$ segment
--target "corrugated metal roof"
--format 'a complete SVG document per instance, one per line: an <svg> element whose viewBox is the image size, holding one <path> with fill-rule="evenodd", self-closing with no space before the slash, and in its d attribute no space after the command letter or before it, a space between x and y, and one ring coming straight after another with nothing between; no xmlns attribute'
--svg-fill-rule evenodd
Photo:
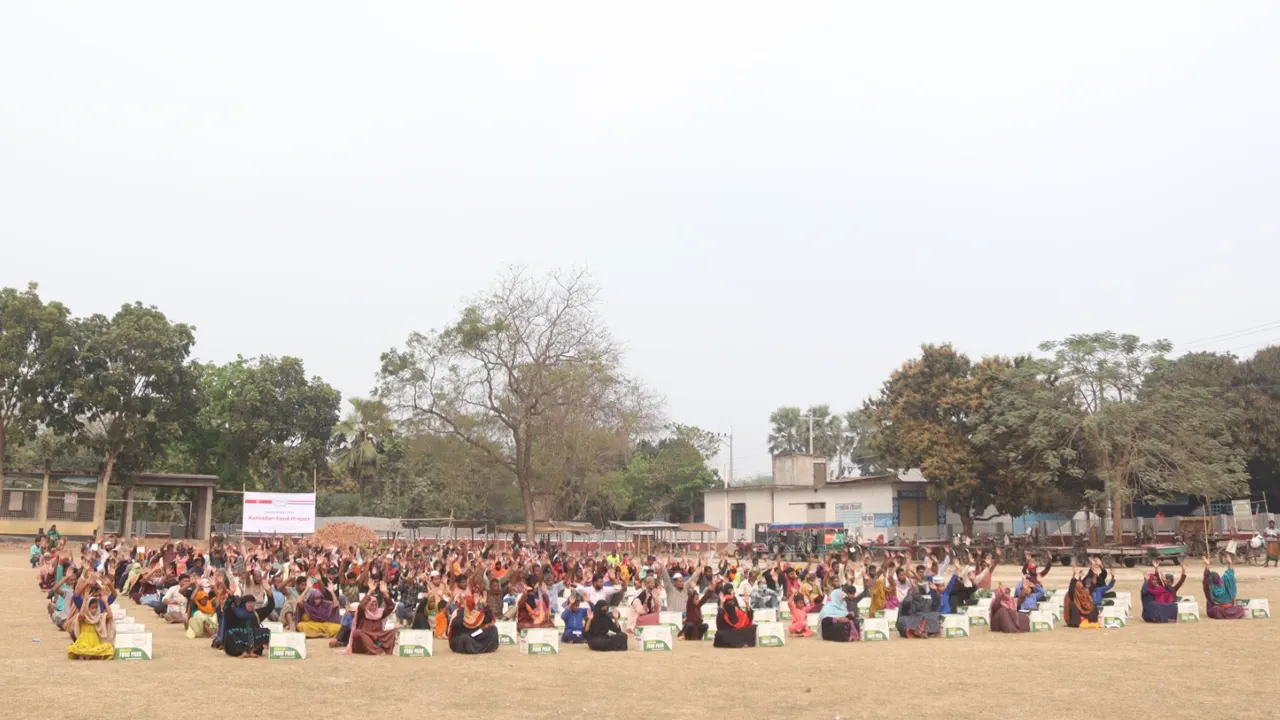
<svg viewBox="0 0 1280 720"><path fill-rule="evenodd" d="M682 531L687 532L719 532L719 528L704 522L702 523L680 523L678 528Z"/></svg>
<svg viewBox="0 0 1280 720"><path fill-rule="evenodd" d="M663 521L615 521L609 521L613 526L625 529L645 530L658 529L679 529L680 525L676 523L671 523Z"/></svg>

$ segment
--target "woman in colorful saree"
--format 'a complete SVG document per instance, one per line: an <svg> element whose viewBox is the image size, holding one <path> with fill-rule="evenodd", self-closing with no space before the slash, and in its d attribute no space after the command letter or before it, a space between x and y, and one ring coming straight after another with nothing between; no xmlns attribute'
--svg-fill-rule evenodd
<svg viewBox="0 0 1280 720"><path fill-rule="evenodd" d="M1029 614L1018 611L1017 601L1011 594L1009 589L1000 584L994 592L990 612L989 624L991 632L1010 633L1024 633L1030 631Z"/></svg>
<svg viewBox="0 0 1280 720"><path fill-rule="evenodd" d="M1101 627L1099 623L1098 608L1094 600L1091 579L1087 576L1081 579L1079 568L1073 568L1073 575L1071 579L1064 604L1064 619L1067 626L1072 628L1093 629Z"/></svg>
<svg viewBox="0 0 1280 720"><path fill-rule="evenodd" d="M222 633L223 648L226 654L236 657L258 658L262 656L270 641L270 631L260 625L275 609L273 595L268 591L266 607L256 608L256 598L252 595L243 596L232 606L233 600L227 600L228 607L224 608L222 621L225 626Z"/></svg>
<svg viewBox="0 0 1280 720"><path fill-rule="evenodd" d="M384 623L393 606L384 580L375 585L370 579L368 590L363 599L357 605L347 648L348 653L373 655L390 654L394 651L396 636L395 630L385 630Z"/></svg>
<svg viewBox="0 0 1280 720"><path fill-rule="evenodd" d="M477 605L475 596L467 595L462 598L462 603L455 612L448 631L448 640L451 651L461 654L482 654L495 652L500 644L498 632L494 624L494 617L487 607Z"/></svg>
<svg viewBox="0 0 1280 720"><path fill-rule="evenodd" d="M1203 586L1206 599L1206 613L1210 618L1224 620L1245 618L1245 608L1235 605L1237 589L1233 565L1230 554L1226 556L1228 567L1221 575L1211 570L1211 564L1208 556L1204 556L1205 567L1203 579Z"/></svg>
<svg viewBox="0 0 1280 720"><path fill-rule="evenodd" d="M67 648L67 658L72 659L86 660L93 659L111 659L114 655L115 626L110 606L115 597L99 578L91 574L80 583L78 592L71 597L72 609L63 626L74 642Z"/></svg>
<svg viewBox="0 0 1280 720"><path fill-rule="evenodd" d="M583 632L588 648L594 651L625 651L629 648L627 635L619 628L606 600L600 600L592 608ZM695 596L690 594L688 602L695 603Z"/></svg>
<svg viewBox="0 0 1280 720"><path fill-rule="evenodd" d="M517 630L522 630L530 628L546 628L553 627L553 618L551 612L551 604L549 596L542 586L540 579L533 577L528 578L529 586L518 602L517 617Z"/></svg>
<svg viewBox="0 0 1280 720"><path fill-rule="evenodd" d="M714 640L714 647L731 648L755 647L757 628L753 621L753 613L750 608L742 609L734 595L732 586L727 583L722 586L721 605L716 617L717 631Z"/></svg>
<svg viewBox="0 0 1280 720"><path fill-rule="evenodd" d="M217 613L213 599L203 585L197 587L193 592L188 607L188 615L186 635L189 639L212 637L216 635L218 626Z"/></svg>
<svg viewBox="0 0 1280 720"><path fill-rule="evenodd" d="M887 585L882 579L882 571L878 570L875 565L870 565L867 570L864 585L864 592L869 592L871 602L868 611L868 617L876 617L879 612L885 610L887 606L887 594L889 590Z"/></svg>
<svg viewBox="0 0 1280 720"><path fill-rule="evenodd" d="M859 641L860 633L856 605L849 607L854 598L851 585L832 589L819 615L822 639L827 641L844 642Z"/></svg>
<svg viewBox="0 0 1280 720"><path fill-rule="evenodd" d="M304 600L297 605L297 629L308 638L331 638L336 637L342 626L337 622L339 614L335 603L325 597L325 593L318 589L313 588L305 592Z"/></svg>
<svg viewBox="0 0 1280 720"><path fill-rule="evenodd" d="M1142 618L1145 622L1156 623L1172 623L1178 621L1177 600L1176 593L1186 579L1185 564L1182 569L1181 577L1176 584L1171 585L1160 576L1158 566L1153 563L1152 572L1148 574L1141 590Z"/></svg>

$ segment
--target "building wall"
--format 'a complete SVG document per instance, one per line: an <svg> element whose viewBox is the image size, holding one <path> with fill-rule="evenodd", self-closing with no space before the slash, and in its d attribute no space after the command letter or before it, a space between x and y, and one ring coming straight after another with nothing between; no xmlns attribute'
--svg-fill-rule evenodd
<svg viewBox="0 0 1280 720"><path fill-rule="evenodd" d="M709 490L704 495L705 521L720 528L731 528L731 505L738 503L746 504L746 530L733 530L731 535L722 531L717 539L721 542L736 540L743 535L751 539L757 524L772 523L835 522L836 503L861 503L863 514L892 514L893 508L894 484L889 481L817 488L736 488ZM821 503L826 507L811 509L807 506L812 503Z"/></svg>
<svg viewBox="0 0 1280 720"><path fill-rule="evenodd" d="M802 454L785 454L774 457L772 463L772 475L774 484L780 486L815 486L815 477L819 477L824 483L826 479L827 458ZM815 472L815 467L821 465L820 469Z"/></svg>

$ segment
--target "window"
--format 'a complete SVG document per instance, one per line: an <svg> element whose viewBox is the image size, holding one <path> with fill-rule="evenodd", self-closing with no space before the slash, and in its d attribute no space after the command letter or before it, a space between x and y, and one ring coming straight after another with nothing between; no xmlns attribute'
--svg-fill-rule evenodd
<svg viewBox="0 0 1280 720"><path fill-rule="evenodd" d="M826 502L813 502L811 503L807 503L807 509L826 509Z"/></svg>
<svg viewBox="0 0 1280 720"><path fill-rule="evenodd" d="M731 528L734 530L746 530L746 503L734 503L730 505L731 517Z"/></svg>

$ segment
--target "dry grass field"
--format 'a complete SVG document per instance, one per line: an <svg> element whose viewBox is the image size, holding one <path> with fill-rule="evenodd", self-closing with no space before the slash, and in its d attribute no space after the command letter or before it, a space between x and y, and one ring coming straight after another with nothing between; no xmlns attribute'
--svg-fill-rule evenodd
<svg viewBox="0 0 1280 720"><path fill-rule="evenodd" d="M242 719L428 715L462 719L505 717L705 717L709 715L804 718L914 717L931 718L1021 717L1038 720L1153 717L1168 718L1271 718L1280 716L1280 673L1274 661L1280 646L1280 620L1202 621L1198 624L1149 626L1139 622L1121 630L1069 630L1015 636L993 635L978 627L970 639L841 644L796 639L779 649L720 650L703 643L679 643L672 654L593 653L582 647L567 647L559 657L525 657L509 646L490 656L456 657L437 644L437 657L419 660L339 656L316 640L309 645L310 658L299 662L233 659L137 611L126 598L123 605L154 632L154 660L147 662L73 662L65 659L66 635L54 629L23 552L9 547L0 552L0 595L8 605L0 623L0 661L5 695L0 717L29 718L75 715L100 719L198 716ZM1239 572L1241 596L1280 599L1280 571L1246 567ZM1139 570L1121 571L1118 587L1138 593ZM1069 574L1056 567L1048 578L1050 586L1064 586ZM1185 588L1199 593L1199 562Z"/></svg>

